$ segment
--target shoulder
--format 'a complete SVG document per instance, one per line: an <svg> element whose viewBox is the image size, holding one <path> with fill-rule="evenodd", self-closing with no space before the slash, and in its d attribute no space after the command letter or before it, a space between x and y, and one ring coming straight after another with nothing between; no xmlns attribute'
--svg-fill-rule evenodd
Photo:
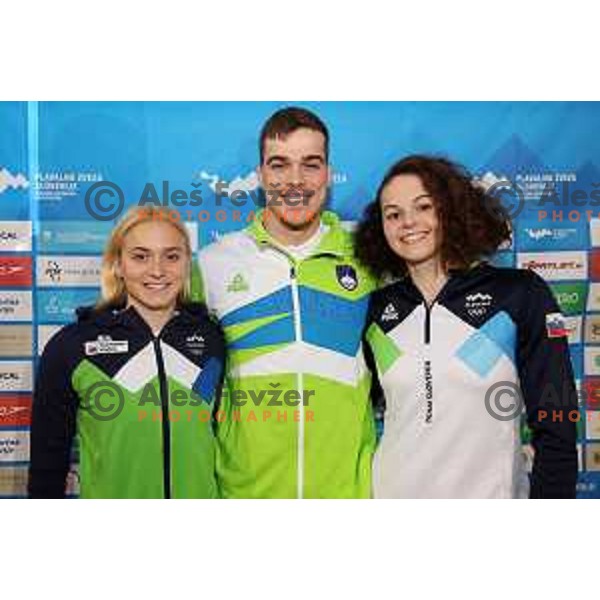
<svg viewBox="0 0 600 600"><path fill-rule="evenodd" d="M77 361L85 340L90 336L90 323L77 321L64 326L51 336L45 346L41 356L41 361L54 364L58 363L67 365Z"/></svg>
<svg viewBox="0 0 600 600"><path fill-rule="evenodd" d="M537 290L548 290L549 286L545 280L533 270L515 268L497 267L490 265L486 265L485 268L498 284L524 293L533 292Z"/></svg>
<svg viewBox="0 0 600 600"><path fill-rule="evenodd" d="M401 279L395 281L384 283L380 287L373 291L370 297L369 308L369 320L373 320L383 313L386 307L391 303L395 306L405 305L407 287L404 281Z"/></svg>
<svg viewBox="0 0 600 600"><path fill-rule="evenodd" d="M220 239L206 246L199 251L198 258L201 264L208 265L216 261L230 258L233 255L247 253L249 248L255 245L251 237L246 230L242 230L223 235Z"/></svg>

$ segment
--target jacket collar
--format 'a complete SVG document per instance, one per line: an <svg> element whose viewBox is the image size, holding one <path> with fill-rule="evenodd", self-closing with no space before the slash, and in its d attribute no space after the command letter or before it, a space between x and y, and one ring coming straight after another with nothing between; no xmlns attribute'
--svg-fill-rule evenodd
<svg viewBox="0 0 600 600"><path fill-rule="evenodd" d="M311 255L330 254L340 257L346 255L352 251L351 235L342 227L339 217L333 211L323 211L320 215L320 221L328 227L318 246ZM275 247L285 250L285 247L280 245L274 240L265 227L263 219L265 209L261 209L256 215L252 223L246 228L246 232L257 242L260 247Z"/></svg>
<svg viewBox="0 0 600 600"><path fill-rule="evenodd" d="M110 326L119 324L131 327L136 327L149 328L148 324L139 313L134 306L127 307L122 303L107 306L99 309L94 306L79 307L76 312L79 322L90 320L95 320L98 324ZM197 323L199 319L208 318L208 312L205 304L197 302L188 302L177 306L174 314L169 323L176 319L193 322Z"/></svg>
<svg viewBox="0 0 600 600"><path fill-rule="evenodd" d="M486 261L476 261L467 267L463 268L453 268L448 270L448 279L440 291L437 298L439 300L464 282L470 280L476 276L495 268ZM422 294L408 274L398 281L403 284L408 293L416 299L422 300Z"/></svg>

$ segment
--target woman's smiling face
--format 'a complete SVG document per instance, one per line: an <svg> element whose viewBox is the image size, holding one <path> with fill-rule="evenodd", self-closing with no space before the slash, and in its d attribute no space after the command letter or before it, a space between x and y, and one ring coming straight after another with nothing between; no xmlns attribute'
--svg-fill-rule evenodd
<svg viewBox="0 0 600 600"><path fill-rule="evenodd" d="M423 185L419 176L411 174L403 174L395 177L387 184L381 194L381 208L384 233L388 244L392 250L410 266L414 266L432 260L439 260L442 238L442 228L435 202L433 198Z"/></svg>

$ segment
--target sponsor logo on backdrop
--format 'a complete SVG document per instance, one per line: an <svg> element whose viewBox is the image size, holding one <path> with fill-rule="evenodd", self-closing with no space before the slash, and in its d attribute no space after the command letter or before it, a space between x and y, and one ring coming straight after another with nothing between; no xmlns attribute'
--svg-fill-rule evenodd
<svg viewBox="0 0 600 600"><path fill-rule="evenodd" d="M585 323L585 342L587 343L600 344L600 315L590 315L592 314L586 316Z"/></svg>
<svg viewBox="0 0 600 600"><path fill-rule="evenodd" d="M32 261L31 257L14 257L0 256L0 287L32 287Z"/></svg>
<svg viewBox="0 0 600 600"><path fill-rule="evenodd" d="M584 311L587 283L553 283L550 286L558 303L562 313L566 315L575 315L580 314Z"/></svg>
<svg viewBox="0 0 600 600"><path fill-rule="evenodd" d="M19 173L13 174L6 168L4 167L0 169L0 194L12 189L15 190L25 190L29 187L29 183L25 175Z"/></svg>
<svg viewBox="0 0 600 600"><path fill-rule="evenodd" d="M564 316L564 322L567 333L568 341L569 344L580 344L582 341L582 326L583 318L580 316Z"/></svg>
<svg viewBox="0 0 600 600"><path fill-rule="evenodd" d="M25 497L27 494L28 468L27 466L17 466L13 467L3 466L0 470L0 496L16 496Z"/></svg>
<svg viewBox="0 0 600 600"><path fill-rule="evenodd" d="M600 375L600 347L586 347L584 350L584 365L585 375Z"/></svg>
<svg viewBox="0 0 600 600"><path fill-rule="evenodd" d="M102 254L112 227L112 223L104 222L90 219L83 221L46 221L41 224L39 239L39 251L46 254L77 253L93 253ZM197 252L198 246L198 223L189 222L185 224L190 240L193 253Z"/></svg>
<svg viewBox="0 0 600 600"><path fill-rule="evenodd" d="M586 377L580 391L583 407L592 410L600 410L600 377Z"/></svg>
<svg viewBox="0 0 600 600"><path fill-rule="evenodd" d="M7 357L32 356L32 330L31 325L0 325L0 357Z"/></svg>
<svg viewBox="0 0 600 600"><path fill-rule="evenodd" d="M4 428L11 427L31 426L31 416L32 400L31 396L19 395L12 395L2 394L0 397L0 427Z"/></svg>
<svg viewBox="0 0 600 600"><path fill-rule="evenodd" d="M575 279L576 280L587 280L587 253L582 251L580 252L566 252L538 253L517 253L517 264L519 268L529 269L534 271L546 280L551 281Z"/></svg>
<svg viewBox="0 0 600 600"><path fill-rule="evenodd" d="M105 178L100 172L74 171L56 171L54 172L41 172L36 174L32 186L35 199L42 201L60 201L67 198L73 198L78 197L81 191L81 186L101 181Z"/></svg>
<svg viewBox="0 0 600 600"><path fill-rule="evenodd" d="M101 256L44 256L37 258L37 267L38 285L44 287L59 286L98 287L100 284Z"/></svg>
<svg viewBox="0 0 600 600"><path fill-rule="evenodd" d="M589 252L590 262L590 278L596 281L600 280L600 248L595 249L591 249Z"/></svg>
<svg viewBox="0 0 600 600"><path fill-rule="evenodd" d="M0 430L0 463L28 461L30 452L30 435L28 431L10 431Z"/></svg>
<svg viewBox="0 0 600 600"><path fill-rule="evenodd" d="M580 378L583 374L584 370L584 361L583 348L579 346L571 346L569 349L569 353L574 373L576 378Z"/></svg>
<svg viewBox="0 0 600 600"><path fill-rule="evenodd" d="M40 225L39 242L39 251L48 254L58 254L66 252L73 253L81 252L102 254L113 224L100 222L93 220L85 221L42 221Z"/></svg>
<svg viewBox="0 0 600 600"><path fill-rule="evenodd" d="M585 450L585 462L586 470L591 471L600 471L600 443L592 443L586 445Z"/></svg>
<svg viewBox="0 0 600 600"><path fill-rule="evenodd" d="M38 291L37 296L37 313L39 321L46 323L59 323L63 324L74 321L77 318L75 312L78 307L95 305L100 293L98 289L67 290L43 289Z"/></svg>
<svg viewBox="0 0 600 600"><path fill-rule="evenodd" d="M600 411L594 410L588 410L585 417L586 425L586 438L593 440L600 440Z"/></svg>
<svg viewBox="0 0 600 600"><path fill-rule="evenodd" d="M0 252L26 252L31 251L32 245L32 228L31 221L0 221Z"/></svg>
<svg viewBox="0 0 600 600"><path fill-rule="evenodd" d="M4 292L0 290L0 321L32 321L32 293L29 291L6 291Z"/></svg>
<svg viewBox="0 0 600 600"><path fill-rule="evenodd" d="M31 361L0 361L0 392L27 392L32 390L32 365Z"/></svg>
<svg viewBox="0 0 600 600"><path fill-rule="evenodd" d="M517 242L519 250L525 251L548 250L576 250L585 246L586 242L583 231L579 228L572 225L569 227L557 227L553 225L543 226L536 226L530 225L517 227Z"/></svg>
<svg viewBox="0 0 600 600"><path fill-rule="evenodd" d="M589 288L587 302L587 311L600 311L600 283L590 283Z"/></svg>
<svg viewBox="0 0 600 600"><path fill-rule="evenodd" d="M570 183L574 183L578 180L576 174L572 172L551 172L543 171L534 173L518 174L515 177L515 182L522 190L526 200L539 200L545 196L551 196L559 191L559 186Z"/></svg>
<svg viewBox="0 0 600 600"><path fill-rule="evenodd" d="M594 218L596 219L591 219L589 224L590 228L590 241L591 245L595 247L600 246L600 219Z"/></svg>
<svg viewBox="0 0 600 600"><path fill-rule="evenodd" d="M45 347L48 342L62 327L61 325L39 325L38 328L38 354L41 355Z"/></svg>

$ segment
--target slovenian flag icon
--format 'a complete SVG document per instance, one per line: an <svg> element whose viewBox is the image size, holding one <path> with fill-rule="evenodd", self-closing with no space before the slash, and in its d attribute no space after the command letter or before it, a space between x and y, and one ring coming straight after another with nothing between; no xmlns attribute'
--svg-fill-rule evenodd
<svg viewBox="0 0 600 600"><path fill-rule="evenodd" d="M551 313L546 315L546 326L547 334L549 338L563 337L568 336L569 332L567 328L564 316L560 313Z"/></svg>

